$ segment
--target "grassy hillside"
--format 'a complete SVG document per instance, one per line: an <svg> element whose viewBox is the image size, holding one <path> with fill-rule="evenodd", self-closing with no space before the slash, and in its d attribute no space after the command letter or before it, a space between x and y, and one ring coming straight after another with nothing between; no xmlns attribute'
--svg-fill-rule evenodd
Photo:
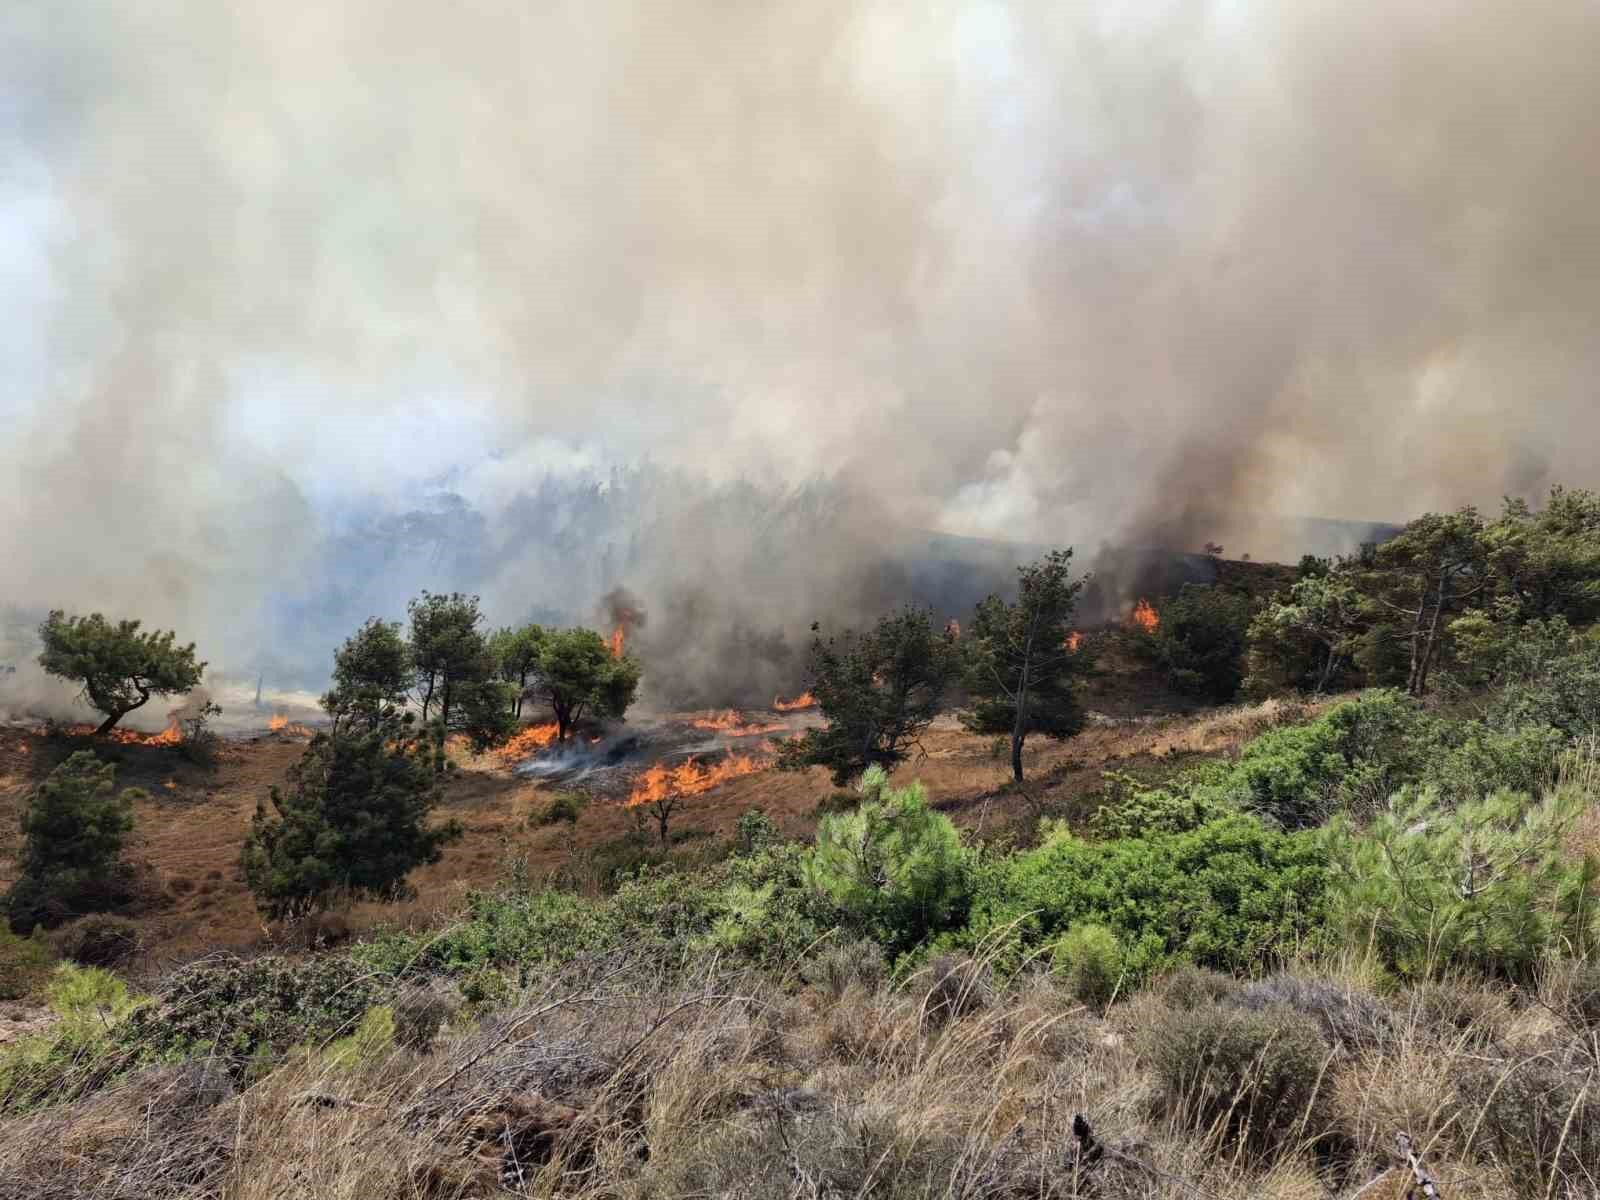
<svg viewBox="0 0 1600 1200"><path fill-rule="evenodd" d="M1104 724L1032 760L1033 794L1010 790L981 740L948 728L878 793L844 802L821 780L761 773L702 798L672 855L637 852L604 877L592 848L616 843L623 813L590 804L572 827L519 820L491 863L459 846L455 881L384 927L370 913L357 943L309 954L261 942L172 971L145 959L132 994L112 972L50 963L50 944L12 940L4 951L33 974L30 1023L0 1057L0 1196L893 1196L1308 1197L1403 1194L1394 1137L1407 1133L1447 1196L1592 1196L1600 1185L1600 971L1593 956L1600 807L1588 752L1490 737L1472 721L1381 694L1308 708L1278 704ZM876 885L842 882L825 849L877 804L926 810L944 852L886 853ZM487 763L458 782L451 804L521 812L536 804ZM243 794L293 754L291 744L260 741L218 772ZM1531 781L1543 802L1501 800L1497 786ZM1090 1122L1088 1148L1070 1133L1076 1113ZM154 938L174 914L141 917Z"/></svg>

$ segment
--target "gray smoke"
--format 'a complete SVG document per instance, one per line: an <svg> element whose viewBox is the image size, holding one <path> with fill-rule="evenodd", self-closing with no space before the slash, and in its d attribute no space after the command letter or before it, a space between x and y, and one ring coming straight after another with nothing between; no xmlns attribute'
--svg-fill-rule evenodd
<svg viewBox="0 0 1600 1200"><path fill-rule="evenodd" d="M1376 521L1587 479L1596 446L1600 360L1600 155L1594 154L1600 7L1576 3L1097 3L512 3L15 0L0 15L0 258L11 318L0 329L0 605L29 619L51 605L132 613L197 639L216 670L308 672L347 626L425 586L481 590L497 621L541 613L587 618L608 589L629 585L682 674L714 674L723 631L753 663L784 658L796 622L866 610L915 573L884 531L918 529L1080 546L1220 542L1259 557L1299 552L1281 518L1312 515Z"/></svg>

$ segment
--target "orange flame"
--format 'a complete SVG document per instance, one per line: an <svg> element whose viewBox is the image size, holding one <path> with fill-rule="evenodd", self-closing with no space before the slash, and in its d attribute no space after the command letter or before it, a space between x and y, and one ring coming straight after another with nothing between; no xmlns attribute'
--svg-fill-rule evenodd
<svg viewBox="0 0 1600 1200"><path fill-rule="evenodd" d="M1159 629L1160 619L1156 610L1147 599L1140 599L1132 612L1131 619L1132 623L1146 633L1154 633Z"/></svg>
<svg viewBox="0 0 1600 1200"><path fill-rule="evenodd" d="M731 737L746 737L788 729L783 723L759 725L748 722L735 710L730 709L717 713L709 713L704 717L693 719L690 723L693 727L726 734Z"/></svg>
<svg viewBox="0 0 1600 1200"><path fill-rule="evenodd" d="M527 726L514 735L500 748L499 753L502 760L509 763L525 758L554 741L558 734L558 726L554 721L549 723Z"/></svg>
<svg viewBox="0 0 1600 1200"><path fill-rule="evenodd" d="M624 655L625 637L625 628L619 624L611 634L609 640L610 651L613 658L619 659Z"/></svg>
<svg viewBox="0 0 1600 1200"><path fill-rule="evenodd" d="M169 725L159 733L145 733L134 729L114 728L104 735L106 740L123 745L174 746L181 742L182 734L176 717L169 717ZM88 724L80 724L69 727L66 732L70 737L87 737L96 735L96 727Z"/></svg>
<svg viewBox="0 0 1600 1200"><path fill-rule="evenodd" d="M1066 649L1070 652L1076 653L1080 648L1084 637L1080 631L1072 630L1067 636L1063 644Z"/></svg>
<svg viewBox="0 0 1600 1200"><path fill-rule="evenodd" d="M732 779L762 770L767 763L750 756L734 755L710 765L702 765L692 756L674 768L659 763L646 770L636 781L626 804L630 808L675 797L701 794Z"/></svg>
<svg viewBox="0 0 1600 1200"><path fill-rule="evenodd" d="M268 721L269 732L287 736L311 738L315 733L310 727L298 722L290 722L284 714L276 713Z"/></svg>
<svg viewBox="0 0 1600 1200"><path fill-rule="evenodd" d="M781 712L795 711L817 706L817 700L809 690L799 696L791 700L785 700L780 697L775 697L773 705L774 710Z"/></svg>

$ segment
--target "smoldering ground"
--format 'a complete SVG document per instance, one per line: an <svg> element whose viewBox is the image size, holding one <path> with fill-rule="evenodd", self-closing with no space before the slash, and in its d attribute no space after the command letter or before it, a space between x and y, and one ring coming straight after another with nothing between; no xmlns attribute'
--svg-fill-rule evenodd
<svg viewBox="0 0 1600 1200"><path fill-rule="evenodd" d="M922 529L1076 546L1223 543L1272 556L1284 515L1379 520L1586 479L1596 446L1594 315L1600 295L1600 160L1592 152L1600 10L1566 3L1042 4L931 3L428 5L391 0L275 4L22 0L0 16L0 264L8 283L0 394L0 600L28 615L51 606L135 613L196 638L217 669L248 671L265 658L302 673L369 611L393 616L419 586L480 590L496 620L567 611L580 618L617 583L637 589L656 639L667 629L745 630L757 662L769 631L868 608L895 590L884 530ZM614 473L644 461L658 483L610 488Z"/></svg>

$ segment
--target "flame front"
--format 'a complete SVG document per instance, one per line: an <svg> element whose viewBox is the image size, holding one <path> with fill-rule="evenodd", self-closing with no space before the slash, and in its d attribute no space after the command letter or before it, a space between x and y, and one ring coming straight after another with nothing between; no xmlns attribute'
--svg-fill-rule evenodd
<svg viewBox="0 0 1600 1200"><path fill-rule="evenodd" d="M500 757L507 763L512 763L528 757L554 741L558 734L558 725L554 722L535 725L529 725L510 738L499 750Z"/></svg>
<svg viewBox="0 0 1600 1200"><path fill-rule="evenodd" d="M610 635L609 642L610 651L613 658L619 659L624 655L625 637L625 628L619 624Z"/></svg>
<svg viewBox="0 0 1600 1200"><path fill-rule="evenodd" d="M1083 635L1080 631L1074 630L1067 635L1064 641L1064 648L1071 652L1075 653L1080 649L1083 639Z"/></svg>
<svg viewBox="0 0 1600 1200"><path fill-rule="evenodd" d="M775 697L773 707L775 711L783 712L794 711L815 707L818 703L811 691L807 691L792 700L785 700L780 697Z"/></svg>
<svg viewBox="0 0 1600 1200"><path fill-rule="evenodd" d="M1159 629L1160 619L1156 610L1147 599L1140 598L1132 613L1131 620L1134 625L1146 633L1154 633Z"/></svg>
<svg viewBox="0 0 1600 1200"><path fill-rule="evenodd" d="M630 808L675 797L694 795L706 792L732 779L760 771L766 766L766 762L747 755L731 755L713 764L702 765L692 756L674 768L659 763L646 770L636 781L626 804Z"/></svg>
<svg viewBox="0 0 1600 1200"><path fill-rule="evenodd" d="M283 713L275 713L268 721L269 732L287 736L310 737L314 736L314 730L302 723L289 721Z"/></svg>
<svg viewBox="0 0 1600 1200"><path fill-rule="evenodd" d="M695 728L712 731L736 738L754 736L766 733L787 730L787 726L781 723L759 725L746 722L743 716L734 710L729 709L718 713L709 713L703 717L693 719L690 723Z"/></svg>

